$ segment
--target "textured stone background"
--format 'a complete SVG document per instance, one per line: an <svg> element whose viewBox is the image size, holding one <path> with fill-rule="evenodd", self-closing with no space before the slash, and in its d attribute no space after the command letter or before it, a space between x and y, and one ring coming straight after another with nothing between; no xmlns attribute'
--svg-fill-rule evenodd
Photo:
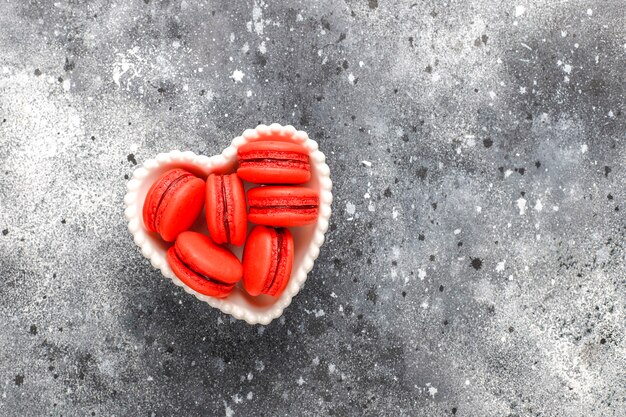
<svg viewBox="0 0 626 417"><path fill-rule="evenodd" d="M0 415L222 415L231 416L316 415L355 416L619 416L625 411L625 304L626 116L625 112L626 8L623 1L402 1L383 0L269 1L126 0L113 2L1 0L0 11ZM235 136L260 122L291 124L308 131L327 155L334 182L333 217L325 245L307 284L281 318L265 328L235 321L191 297L167 281L143 259L126 230L122 204L126 180L137 164L161 151L177 148L207 154L218 153Z"/></svg>

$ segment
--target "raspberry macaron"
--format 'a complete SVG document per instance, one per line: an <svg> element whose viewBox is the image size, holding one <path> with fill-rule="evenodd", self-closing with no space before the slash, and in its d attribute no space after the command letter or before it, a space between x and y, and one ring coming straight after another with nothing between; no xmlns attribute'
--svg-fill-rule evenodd
<svg viewBox="0 0 626 417"><path fill-rule="evenodd" d="M226 248L215 243L207 236L197 232L187 231L179 235L175 243L167 252L167 260L174 274L186 285L199 293L218 298L223 298L229 295L237 282L241 280L243 273L242 265L238 258Z"/></svg>
<svg viewBox="0 0 626 417"><path fill-rule="evenodd" d="M212 174L207 178L206 187L206 216L208 229L211 236L214 241L219 244L231 243L238 246L243 244L246 237L247 227L245 194L242 181L238 178L237 174L223 175Z"/></svg>
<svg viewBox="0 0 626 417"><path fill-rule="evenodd" d="M238 157L239 167L236 174L244 180L259 184L301 184L309 181L311 174L311 168L307 149L303 146L292 142L270 141L256 141L247 143L238 148Z"/></svg>
<svg viewBox="0 0 626 417"><path fill-rule="evenodd" d="M314 223L318 217L319 207L319 197L316 191L306 187L288 186L267 186L265 187L258 187L248 190L248 203L249 207L248 220L253 223L261 225L287 227L299 226Z"/></svg>
<svg viewBox="0 0 626 417"><path fill-rule="evenodd" d="M204 195L205 182L191 173L182 169L173 169L166 172L155 181L149 190L144 201L143 216L144 225L149 231L158 233L162 239L169 242L174 241L180 233L190 228L200 213L204 204L205 193Z"/></svg>
<svg viewBox="0 0 626 417"><path fill-rule="evenodd" d="M251 232L247 240L243 255L243 287L252 297L264 294L277 297L284 291L290 279L294 255L294 243L292 235L289 229L257 226Z"/></svg>

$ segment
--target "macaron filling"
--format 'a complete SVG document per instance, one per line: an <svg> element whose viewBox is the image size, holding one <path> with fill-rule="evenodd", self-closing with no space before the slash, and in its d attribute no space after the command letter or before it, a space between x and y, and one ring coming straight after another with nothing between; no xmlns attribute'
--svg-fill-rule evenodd
<svg viewBox="0 0 626 417"><path fill-rule="evenodd" d="M263 158L253 159L244 160L240 162L240 167L243 168L247 167L264 168L262 167L271 168L284 168L295 169L310 170L310 166L308 162L298 161L300 160L285 159Z"/></svg>
<svg viewBox="0 0 626 417"><path fill-rule="evenodd" d="M262 150L257 151L251 151L240 154L239 157L240 162L261 161L265 160L272 161L288 160L302 162L308 164L309 160L308 154L306 154L295 152L280 151Z"/></svg>
<svg viewBox="0 0 626 417"><path fill-rule="evenodd" d="M297 206L276 206L250 207L249 214L264 214L280 212L291 212L296 211L300 213L316 213L318 209L318 205L302 206Z"/></svg>
<svg viewBox="0 0 626 417"><path fill-rule="evenodd" d="M218 176L217 179L221 186L222 194L222 220L224 225L225 231L225 235L227 243L231 243L230 230L228 218L228 202L229 200L227 190L225 178L224 176Z"/></svg>
<svg viewBox="0 0 626 417"><path fill-rule="evenodd" d="M300 169L309 171L310 167L308 154L287 151L265 150L256 150L243 153L239 157L240 167L271 168L279 168Z"/></svg>
<svg viewBox="0 0 626 417"><path fill-rule="evenodd" d="M201 278L213 284L217 285L222 286L226 289L230 289L230 288L234 287L234 284L227 284L220 281L212 277L206 275L196 269L191 265L185 263L182 259L181 253L176 245L174 245L174 251L178 259L188 270L196 275Z"/></svg>

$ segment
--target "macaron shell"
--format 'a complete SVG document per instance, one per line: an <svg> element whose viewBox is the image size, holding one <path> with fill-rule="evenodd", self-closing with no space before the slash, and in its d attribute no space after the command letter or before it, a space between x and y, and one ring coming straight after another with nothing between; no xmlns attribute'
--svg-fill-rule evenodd
<svg viewBox="0 0 626 417"><path fill-rule="evenodd" d="M273 141L269 140L265 141L260 140L246 143L238 148L238 157L245 157L249 154L253 154L260 151L270 151L278 153L287 152L297 153L308 156L308 152L305 147L297 143L280 141Z"/></svg>
<svg viewBox="0 0 626 417"><path fill-rule="evenodd" d="M186 267L177 256L175 246L172 246L167 252L167 260L174 274L187 286L197 292L209 296L219 298L223 298L229 295L234 287L234 284L222 284L215 282L209 281L201 277L193 271Z"/></svg>
<svg viewBox="0 0 626 417"><path fill-rule="evenodd" d="M282 167L270 166L264 166L260 163L255 166L239 167L236 174L242 179L257 184L303 184L310 180L311 175L310 171L302 169L298 167L292 167L286 166Z"/></svg>
<svg viewBox="0 0 626 417"><path fill-rule="evenodd" d="M242 245L245 241L247 229L247 215L245 195L243 184L236 174L225 175L224 176L212 174L207 178L206 203L206 211L207 225L212 238L215 242L220 244L231 243L237 246ZM229 225L226 229L225 221ZM226 219L223 217L226 212Z"/></svg>
<svg viewBox="0 0 626 417"><path fill-rule="evenodd" d="M183 179L174 185L168 188L157 211L155 224L158 232L165 241L174 241L180 233L190 228L200 213L204 204L205 192L204 194L205 183L203 180L192 176L187 179Z"/></svg>
<svg viewBox="0 0 626 417"><path fill-rule="evenodd" d="M243 279L243 285L245 290L252 296L257 296L261 294L266 285L266 279L271 268L272 264L272 236L269 228L261 226L257 226L249 234L243 254L243 266L244 270Z"/></svg>
<svg viewBox="0 0 626 417"><path fill-rule="evenodd" d="M222 189L222 176L214 174L212 174L207 178L206 187L206 215L207 225L210 234L213 241L219 244L227 243L228 239L223 217L224 209L224 201Z"/></svg>
<svg viewBox="0 0 626 417"><path fill-rule="evenodd" d="M228 176L231 188L232 205L228 212L233 214L229 219L230 242L237 246L243 245L246 239L247 227L247 213L245 193L243 183L236 173Z"/></svg>
<svg viewBox="0 0 626 417"><path fill-rule="evenodd" d="M299 200L301 204L318 204L319 200L318 192L310 188L298 186L288 186L272 185L274 186L256 187L248 190L248 198L249 204L258 204L264 200L278 201L277 200L285 201L296 204ZM308 200L304 203L301 202L305 199Z"/></svg>
<svg viewBox="0 0 626 417"><path fill-rule="evenodd" d="M311 175L308 151L301 145L289 142L267 141L248 142L238 149L238 158L240 165L237 171L238 176L247 181L260 184L301 184L309 181Z"/></svg>
<svg viewBox="0 0 626 417"><path fill-rule="evenodd" d="M252 211L248 214L248 220L252 223L259 225L282 227L295 227L302 226L314 223L318 217L318 209L309 209L305 210L299 209L264 209L266 210Z"/></svg>
<svg viewBox="0 0 626 417"><path fill-rule="evenodd" d="M249 208L248 220L253 223L263 225L287 227L298 226L314 223L318 217L319 211L319 197L316 191L305 187L281 186L254 187L248 191L248 200Z"/></svg>
<svg viewBox="0 0 626 417"><path fill-rule="evenodd" d="M243 273L243 268L241 263L237 257L225 247L216 244L207 236L200 233L187 231L180 234L176 240L175 246L178 257L188 268L200 274L221 282L229 284L233 284L241 280Z"/></svg>
<svg viewBox="0 0 626 417"><path fill-rule="evenodd" d="M284 291L289 281L292 270L294 255L294 244L293 237L289 229L280 229L282 236L282 246L280 251L281 253L275 276L270 287L266 292L269 296L278 297ZM276 256L279 254L274 254L271 256ZM273 247L277 247L277 245L273 245Z"/></svg>
<svg viewBox="0 0 626 417"><path fill-rule="evenodd" d="M147 229L152 232L157 232L155 224L157 211L163 195L174 181L185 175L190 174L186 171L181 169L172 169L161 175L152 185L146 195L143 206L142 213L144 224Z"/></svg>
<svg viewBox="0 0 626 417"><path fill-rule="evenodd" d="M290 279L294 254L294 245L292 233L287 229L277 229L260 226L256 226L249 235L244 251L243 258L244 275L243 280L244 289L251 295L255 296L266 294L272 296L279 296L285 289ZM282 244L279 251L278 244L282 240ZM280 232L282 239L277 238Z"/></svg>

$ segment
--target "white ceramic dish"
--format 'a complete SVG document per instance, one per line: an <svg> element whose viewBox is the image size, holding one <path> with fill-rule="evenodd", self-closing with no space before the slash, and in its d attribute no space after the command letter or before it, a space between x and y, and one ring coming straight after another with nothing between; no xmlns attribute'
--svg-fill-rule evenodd
<svg viewBox="0 0 626 417"><path fill-rule="evenodd" d="M282 126L277 123L269 126L262 125L244 131L243 135L235 138L222 154L209 157L176 150L159 154L153 159L148 160L135 170L127 185L127 193L124 198L125 210L129 230L144 256L150 260L151 264L188 293L229 315L252 324L267 324L279 317L302 287L317 258L329 224L332 200L330 172L323 153L318 150L318 144L309 138L305 132L296 130L293 126ZM147 231L143 223L142 214L143 203L148 190L153 182L164 172L175 167L184 168L204 178L213 172L234 172L237 161L237 148L250 141L266 139L270 136L303 144L309 150L310 156L312 179L305 185L319 191L320 205L318 222L308 226L292 228L295 244L294 262L291 277L288 285L280 297L276 298L267 296L251 297L238 285L227 298L219 299L200 294L183 284L172 272L166 260L166 251L171 244L164 242L155 234ZM206 232L204 211L191 229ZM237 256L241 257L242 248L230 247ZM251 185L246 184L246 190Z"/></svg>

